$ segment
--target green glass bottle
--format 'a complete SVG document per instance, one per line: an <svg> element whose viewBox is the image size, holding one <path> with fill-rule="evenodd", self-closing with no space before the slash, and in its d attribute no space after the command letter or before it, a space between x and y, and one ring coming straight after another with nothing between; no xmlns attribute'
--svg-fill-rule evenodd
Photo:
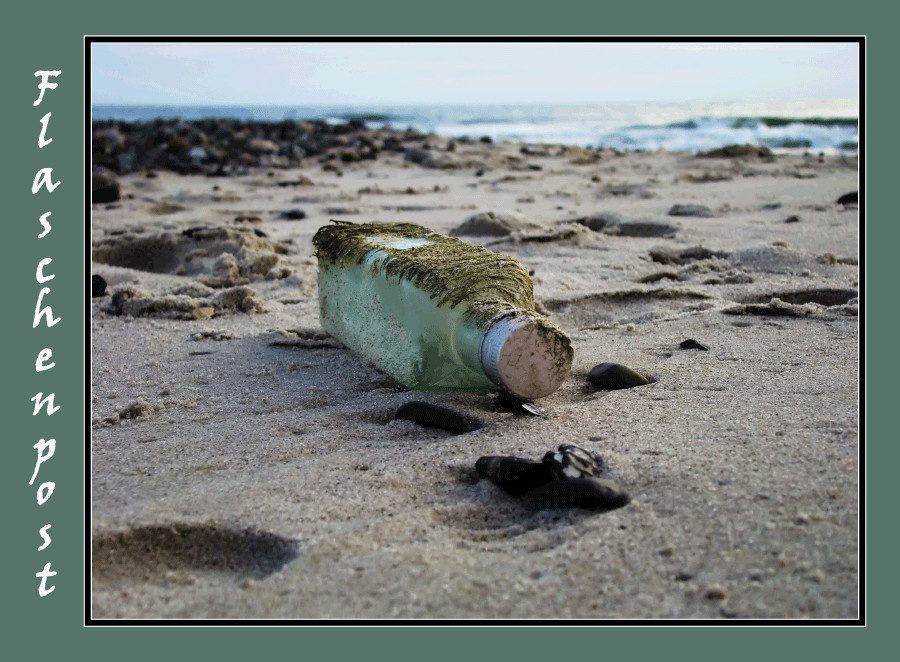
<svg viewBox="0 0 900 662"><path fill-rule="evenodd" d="M535 399L553 393L569 375L574 354L570 339L554 324L534 311L533 286L530 276L516 259L410 224L357 224L341 221L319 228L313 239L319 264L318 280L321 324L325 331L405 385L416 390L484 391L498 386L523 399Z"/></svg>

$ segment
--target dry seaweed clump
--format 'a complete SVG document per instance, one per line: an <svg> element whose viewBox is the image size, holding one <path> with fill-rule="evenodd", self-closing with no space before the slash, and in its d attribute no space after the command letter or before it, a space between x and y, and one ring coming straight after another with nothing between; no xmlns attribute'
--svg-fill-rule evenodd
<svg viewBox="0 0 900 662"><path fill-rule="evenodd" d="M318 259L334 264L361 264L368 253L376 249L385 254L384 258L373 265L373 270L382 269L390 277L406 279L438 301L437 305L452 308L462 303L467 304L466 320L480 326L501 313L511 310L534 310L533 284L528 273L515 258L436 233L427 228L409 223L387 224L372 223L361 224L332 220L333 225L324 226L317 231L313 239ZM427 239L426 244L391 248L390 240ZM385 240L376 245L369 240L374 237Z"/></svg>

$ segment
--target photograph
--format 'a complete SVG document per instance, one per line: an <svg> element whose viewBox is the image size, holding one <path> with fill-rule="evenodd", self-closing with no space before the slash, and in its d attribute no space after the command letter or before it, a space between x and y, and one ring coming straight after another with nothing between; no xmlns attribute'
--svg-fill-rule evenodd
<svg viewBox="0 0 900 662"><path fill-rule="evenodd" d="M90 623L470 624L864 624L864 474L861 364L865 291L865 38L854 36L656 37L245 37L101 37L84 38L87 326L85 478L85 619ZM41 87L49 112L56 92ZM53 83L52 71L31 85Z"/></svg>

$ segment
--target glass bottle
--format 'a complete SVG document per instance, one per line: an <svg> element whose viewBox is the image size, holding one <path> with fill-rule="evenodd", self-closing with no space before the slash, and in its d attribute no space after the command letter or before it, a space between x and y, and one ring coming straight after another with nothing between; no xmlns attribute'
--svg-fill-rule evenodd
<svg viewBox="0 0 900 662"><path fill-rule="evenodd" d="M313 239L319 264L318 280L321 328L406 386L418 390L484 391L499 386L517 397L530 400L552 394L569 375L574 354L570 339L556 325L534 311L533 286L530 276L516 259L410 224L357 224L332 220L332 224L319 229Z"/></svg>

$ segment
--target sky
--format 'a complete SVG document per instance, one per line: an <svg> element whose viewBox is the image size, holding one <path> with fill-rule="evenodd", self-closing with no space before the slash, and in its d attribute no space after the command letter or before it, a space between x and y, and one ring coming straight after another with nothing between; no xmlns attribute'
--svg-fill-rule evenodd
<svg viewBox="0 0 900 662"><path fill-rule="evenodd" d="M94 43L91 47L91 92L93 104L223 105L363 105L549 103L555 104L660 101L706 101L857 98L860 66L857 43L779 43L769 42L713 43L692 42L676 43L481 43L467 42L407 43L396 42L196 43Z"/></svg>

